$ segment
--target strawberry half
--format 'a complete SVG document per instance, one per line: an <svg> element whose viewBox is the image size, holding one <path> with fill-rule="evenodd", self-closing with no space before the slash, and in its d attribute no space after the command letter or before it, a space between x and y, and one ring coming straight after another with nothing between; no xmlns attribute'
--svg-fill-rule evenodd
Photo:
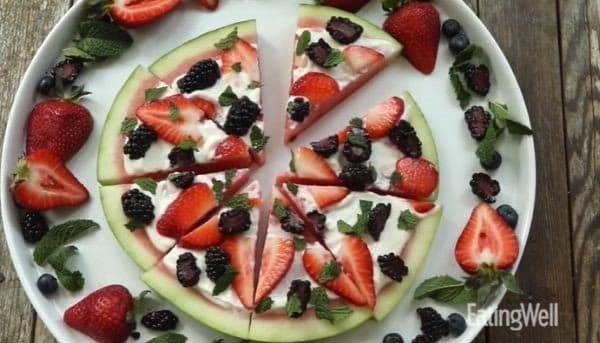
<svg viewBox="0 0 600 343"><path fill-rule="evenodd" d="M374 67L375 67L382 63L385 63L385 56L382 54L372 49L361 46L356 45L352 45L347 47L343 51L344 59L354 71L359 73L363 73Z"/></svg>
<svg viewBox="0 0 600 343"><path fill-rule="evenodd" d="M124 27L133 28L138 27L153 22L167 14L180 4L181 0L114 0L110 9L110 15L115 22Z"/></svg>
<svg viewBox="0 0 600 343"><path fill-rule="evenodd" d="M13 196L16 202L21 206L27 209L38 211L43 211L60 207L75 206L83 203L89 198L89 194L87 190L67 168L59 158L47 150L38 150L21 159L17 164L14 177Z"/></svg>
<svg viewBox="0 0 600 343"><path fill-rule="evenodd" d="M215 158L216 158L222 161L230 161L237 164L244 165L250 165L252 157L251 156L248 145L240 137L234 136L230 136L218 144L215 153Z"/></svg>
<svg viewBox="0 0 600 343"><path fill-rule="evenodd" d="M337 182L337 176L326 160L311 149L305 147L301 147L295 150L293 160L293 164L295 168L295 172L298 177L313 180Z"/></svg>
<svg viewBox="0 0 600 343"><path fill-rule="evenodd" d="M215 109L215 105L211 102L202 98L198 97L194 97L188 100L192 102L192 103L203 111L205 116L212 119L214 116L216 111Z"/></svg>
<svg viewBox="0 0 600 343"><path fill-rule="evenodd" d="M293 240L273 237L266 240L262 256L260 271L255 295L254 297L256 305L273 290L287 273L294 259L295 249Z"/></svg>
<svg viewBox="0 0 600 343"><path fill-rule="evenodd" d="M208 213L215 208L218 204L210 187L204 183L198 183L183 191L167 208L164 214L159 220L157 224L157 229L160 234L166 236L176 238L180 237L190 231L194 225Z"/></svg>
<svg viewBox="0 0 600 343"><path fill-rule="evenodd" d="M431 195L436 189L438 185L438 181L439 177L438 172L433 164L426 160L419 158L404 157L396 162L396 172L398 175L398 180L395 185L391 185L391 190L400 194L401 196L414 199L425 199Z"/></svg>
<svg viewBox="0 0 600 343"><path fill-rule="evenodd" d="M369 110L363 121L366 129L373 140L387 136L389 132L396 124L401 117L404 111L404 101L400 98L396 97L392 97Z"/></svg>
<svg viewBox="0 0 600 343"><path fill-rule="evenodd" d="M474 208L467 224L460 236L456 244L455 253L456 260L462 269L468 273L473 274L477 273L482 268L490 267L496 270L501 270L506 269L512 266L516 260L519 252L519 244L516 236L514 232L497 212L488 204L482 203Z"/></svg>
<svg viewBox="0 0 600 343"><path fill-rule="evenodd" d="M337 81L330 76L319 72L309 72L298 79L292 86L290 92L291 96L300 96L308 98L312 109L329 100L340 92L340 91Z"/></svg>
<svg viewBox="0 0 600 343"><path fill-rule="evenodd" d="M362 7L371 0L318 0L317 2L323 5L334 7L350 12L355 13L362 8Z"/></svg>
<svg viewBox="0 0 600 343"><path fill-rule="evenodd" d="M410 200L409 202L415 211L419 213L426 213L435 208L435 204L430 202L420 201L416 201Z"/></svg>
<svg viewBox="0 0 600 343"><path fill-rule="evenodd" d="M178 243L181 247L199 250L204 249L221 244L225 239L225 235L220 232L218 224L219 220L218 216L215 216L209 220L182 237L181 238Z"/></svg>
<svg viewBox="0 0 600 343"><path fill-rule="evenodd" d="M254 279L255 239L241 236L234 236L229 238L222 244L222 248L230 255L230 262L232 266L238 273L232 283L232 287L245 308L250 309L254 309Z"/></svg>
<svg viewBox="0 0 600 343"><path fill-rule="evenodd" d="M320 210L323 210L332 205L337 203L346 197L349 192L347 188L339 186L309 186L308 189Z"/></svg>
<svg viewBox="0 0 600 343"><path fill-rule="evenodd" d="M337 256L342 266L344 271L356 285L365 298L368 306L373 310L376 300L375 289L373 277L373 262L371 254L365 242L361 239L355 236L346 235L342 240L341 248Z"/></svg>
<svg viewBox="0 0 600 343"><path fill-rule="evenodd" d="M136 114L137 118L146 125L154 130L160 138L176 146L188 138L197 143L202 142L202 137L198 132L197 123L202 120L205 114L202 110L191 101L187 99L182 95L174 95L169 97L157 100L146 104L137 109Z"/></svg>
<svg viewBox="0 0 600 343"><path fill-rule="evenodd" d="M232 66L237 63L240 63L241 69L247 73L248 73L252 81L260 81L260 78L258 62L258 57L256 49L249 43L242 39L238 39L233 47L225 51L222 56L222 64L221 71L223 74L232 72Z"/></svg>
<svg viewBox="0 0 600 343"><path fill-rule="evenodd" d="M210 11L215 11L217 8L219 4L219 0L197 0L197 3L204 8Z"/></svg>
<svg viewBox="0 0 600 343"><path fill-rule="evenodd" d="M90 337L100 343L122 343L127 340L132 330L128 322L128 314L133 311L133 300L129 291L124 287L120 285L110 285L97 290L66 310L64 314L64 322L72 328Z"/></svg>
<svg viewBox="0 0 600 343"><path fill-rule="evenodd" d="M344 270L336 278L325 283L325 287L347 300L356 305L361 306L365 305L367 301L365 297ZM325 264L331 263L334 259L330 252L319 246L315 246L306 249L303 255L303 264L305 269L311 278L317 282L321 275L322 270Z"/></svg>

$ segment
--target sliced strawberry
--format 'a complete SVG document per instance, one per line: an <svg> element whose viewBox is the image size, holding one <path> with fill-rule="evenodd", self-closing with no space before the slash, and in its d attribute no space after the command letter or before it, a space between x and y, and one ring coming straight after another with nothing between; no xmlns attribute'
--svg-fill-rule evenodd
<svg viewBox="0 0 600 343"><path fill-rule="evenodd" d="M17 164L14 177L13 196L16 202L21 206L28 209L38 211L43 211L59 207L75 206L85 202L89 198L89 194L87 190L67 168L59 158L47 150L38 150L21 159Z"/></svg>
<svg viewBox="0 0 600 343"><path fill-rule="evenodd" d="M273 290L287 273L293 261L295 253L294 242L290 239L286 239L273 237L266 240L262 256L260 271L255 296L255 303L257 304Z"/></svg>
<svg viewBox="0 0 600 343"><path fill-rule="evenodd" d="M349 65L355 72L362 73L385 62L385 56L382 54L372 49L356 45L352 45L347 47L343 50L344 58Z"/></svg>
<svg viewBox="0 0 600 343"><path fill-rule="evenodd" d="M392 97L370 109L364 119L364 125L368 132L371 138L375 139L387 136L390 129L394 127L404 112L404 101L397 97Z"/></svg>
<svg viewBox="0 0 600 343"><path fill-rule="evenodd" d="M455 249L455 256L458 263L465 272L472 274L476 273L480 268L484 266L502 270L508 268L513 265L517 258L519 251L519 244L516 236L514 232L497 212L488 204L482 203L474 208L467 224L457 242Z"/></svg>
<svg viewBox="0 0 600 343"><path fill-rule="evenodd" d="M223 74L232 72L232 66L237 63L240 63L241 69L249 74L252 81L260 81L260 76L258 62L258 55L256 49L248 42L242 39L238 39L234 46L223 53L222 58L222 64L221 71Z"/></svg>
<svg viewBox="0 0 600 343"><path fill-rule="evenodd" d="M235 162L251 164L251 156L248 145L240 137L234 136L230 136L218 144L215 153L215 157L220 160L235 161Z"/></svg>
<svg viewBox="0 0 600 343"><path fill-rule="evenodd" d="M187 99L182 95L174 95L169 97L148 103L137 109L136 116L146 125L156 131L159 137L172 144L176 145L182 142L186 139L190 139L197 143L202 142L202 137L198 132L197 124L204 116L204 112L191 101Z"/></svg>
<svg viewBox="0 0 600 343"><path fill-rule="evenodd" d="M410 203L414 210L419 213L426 213L435 208L435 204L430 202L418 201L410 201Z"/></svg>
<svg viewBox="0 0 600 343"><path fill-rule="evenodd" d="M391 185L393 191L397 192L404 197L416 199L424 199L428 197L434 192L438 185L438 180L439 176L435 166L428 161L420 158L415 158L405 157L397 161L396 166L396 171L398 174L398 181L395 185Z"/></svg>
<svg viewBox="0 0 600 343"><path fill-rule="evenodd" d="M316 203L319 209L323 210L332 205L344 199L349 192L347 188L339 186L309 186L308 188Z"/></svg>
<svg viewBox="0 0 600 343"><path fill-rule="evenodd" d="M219 0L197 0L198 4L204 8L210 11L215 11L217 8L219 4Z"/></svg>
<svg viewBox="0 0 600 343"><path fill-rule="evenodd" d="M110 14L113 20L123 27L134 28L153 22L173 10L182 1L178 0L115 0L110 9Z"/></svg>
<svg viewBox="0 0 600 343"><path fill-rule="evenodd" d="M337 176L324 158L313 151L311 148L301 147L295 150L293 163L296 175L302 178L317 180L337 182Z"/></svg>
<svg viewBox="0 0 600 343"><path fill-rule="evenodd" d="M197 222L209 212L215 208L218 204L210 187L204 183L197 183L182 192L167 208L164 214L159 220L157 224L157 229L160 234L165 236L177 238L189 232Z"/></svg>
<svg viewBox="0 0 600 343"><path fill-rule="evenodd" d="M311 106L315 107L329 100L333 97L337 95L340 91L337 81L330 76L319 72L309 72L296 81L292 86L290 92L291 96L302 96L308 98Z"/></svg>
<svg viewBox="0 0 600 343"><path fill-rule="evenodd" d="M215 105L211 102L202 98L196 97L189 99L192 103L203 111L205 116L209 118L214 118L215 112Z"/></svg>
<svg viewBox="0 0 600 343"><path fill-rule="evenodd" d="M340 145L342 145L346 142L348 135L350 127L351 126L346 126L346 127L339 131L338 134L338 140Z"/></svg>
<svg viewBox="0 0 600 343"><path fill-rule="evenodd" d="M324 5L338 8L347 11L355 13L362 8L365 4L369 2L369 0L319 0L318 3Z"/></svg>
<svg viewBox="0 0 600 343"><path fill-rule="evenodd" d="M365 305L367 301L365 297L346 273L343 270L336 278L327 282L324 286L338 295L356 305L361 306ZM306 249L303 255L303 264L305 269L311 278L317 282L319 280L323 266L328 263L331 263L334 259L330 252L319 246L315 246Z"/></svg>
<svg viewBox="0 0 600 343"><path fill-rule="evenodd" d="M342 265L344 272L348 274L350 278L358 288L360 292L364 295L367 304L371 309L374 308L376 300L375 289L373 277L373 262L371 254L366 244L363 240L356 236L346 235L342 240L341 247L337 257Z"/></svg>
<svg viewBox="0 0 600 343"><path fill-rule="evenodd" d="M234 236L229 238L222 244L222 248L230 255L232 267L238 272L232 283L232 287L245 308L250 309L254 308L254 279L255 239L242 236Z"/></svg>
<svg viewBox="0 0 600 343"><path fill-rule="evenodd" d="M225 237L220 231L218 226L219 218L215 216L209 220L182 237L181 238L178 244L182 247L192 249L206 249L213 246L220 245L224 241Z"/></svg>

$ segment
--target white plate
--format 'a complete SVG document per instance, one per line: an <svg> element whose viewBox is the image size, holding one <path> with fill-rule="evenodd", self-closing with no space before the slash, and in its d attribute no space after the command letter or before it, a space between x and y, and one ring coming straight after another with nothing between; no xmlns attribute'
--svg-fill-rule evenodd
<svg viewBox="0 0 600 343"><path fill-rule="evenodd" d="M283 116L289 83L293 31L296 20L296 5L294 1L258 0L222 0L221 6L216 13L205 13L190 1L164 19L146 28L132 32L135 39L134 46L121 57L87 69L80 80L93 94L82 103L93 113L96 126L89 140L82 149L69 163L69 167L91 192L91 201L75 210L54 211L50 219L53 224L71 218L89 218L100 222L102 229L76 242L80 250L74 266L81 270L86 278L85 289L74 294L63 290L48 300L36 288L36 280L43 271L32 262L31 247L24 243L20 233L16 211L9 190L11 174L24 146L24 129L28 113L36 101L35 88L40 77L60 56L60 48L66 45L72 37L83 3L76 4L50 33L34 58L23 79L16 95L7 127L2 158L2 217L9 249L17 272L25 290L39 315L59 342L88 342L87 338L68 328L62 321L63 311L91 291L108 284L117 283L125 285L134 293L146 288L138 279L141 272L118 245L107 225L100 204L96 179L96 152L100 132L107 112L117 91L136 64L149 65L164 53L199 34L243 19L256 18L260 35L261 63L264 84L263 97L267 133L273 137L267 149L268 165L253 174L261 181L268 199L272 179L287 167L290 152L282 143ZM435 72L429 76L421 75L402 57L299 138L294 145L302 144L338 131L350 117L362 114L376 103L405 90L411 91L425 114L433 132L440 158L441 177L439 202L445 206L444 217L428 258L413 288L426 278L439 274L464 275L453 259L454 245L473 207L478 201L470 191L468 183L472 173L481 170L474 153L477 145L469 135L448 78L448 70L452 60L446 40L442 38ZM492 175L500 181L502 189L497 204L510 203L520 214L517 234L523 248L527 238L533 210L535 189L535 158L532 138L509 138L504 135L499 150L504 158L503 166ZM490 56L493 70L493 86L488 98L508 104L510 111L522 122L529 124L527 111L519 86L505 57L489 32L462 0L440 0L436 2L443 20L451 16L461 22L472 41L483 46ZM350 332L326 342L378 342L388 332L400 332L407 342L420 332L415 308L433 304L444 316L455 311L467 315L467 307L449 307L424 301L413 301L411 291L400 306L383 323L369 322ZM178 330L189 337L189 342L208 342L223 335L191 320L183 314L178 315L183 321ZM359 14L376 23L385 20L378 1L372 1ZM466 332L456 341L470 342L484 324L480 322L471 324ZM484 319L493 312L500 300L499 295L480 317ZM152 336L141 328L143 336L141 342Z"/></svg>

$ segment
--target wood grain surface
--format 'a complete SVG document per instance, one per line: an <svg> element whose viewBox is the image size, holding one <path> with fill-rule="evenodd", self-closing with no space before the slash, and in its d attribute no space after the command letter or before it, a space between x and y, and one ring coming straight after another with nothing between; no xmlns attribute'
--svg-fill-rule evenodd
<svg viewBox="0 0 600 343"><path fill-rule="evenodd" d="M540 303L544 308L553 301L559 304L559 328L526 327L517 332L505 327L488 327L473 341L479 343L529 343L533 342L556 343L600 343L600 183L597 178L600 167L600 0L465 0L488 27L508 57L523 91L535 133L538 179L534 219L529 240L517 276L526 290L523 296L506 296L500 308L518 308L520 303ZM69 0L32 0L26 1L0 0L0 80L0 125L2 138L15 91L26 68L45 36L72 4ZM4 275L4 281L0 281L0 343L46 343L55 341L35 313L22 290L9 257L4 236L0 234L0 273Z"/></svg>

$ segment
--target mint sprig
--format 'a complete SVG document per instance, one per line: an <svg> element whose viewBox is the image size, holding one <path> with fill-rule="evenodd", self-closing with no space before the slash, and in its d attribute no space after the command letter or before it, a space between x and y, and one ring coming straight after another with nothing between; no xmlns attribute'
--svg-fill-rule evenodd
<svg viewBox="0 0 600 343"><path fill-rule="evenodd" d="M248 194L244 193L242 194L238 194L226 200L223 205L227 207L235 208L247 211L251 209L251 206L250 201L248 197Z"/></svg>
<svg viewBox="0 0 600 343"><path fill-rule="evenodd" d="M338 49L332 49L332 50L327 57L324 64L322 65L326 68L330 68L336 66L345 61L344 54Z"/></svg>
<svg viewBox="0 0 600 343"><path fill-rule="evenodd" d="M164 87L152 88L146 89L145 94L145 102L151 102L160 98L164 95L168 88L169 87Z"/></svg>
<svg viewBox="0 0 600 343"><path fill-rule="evenodd" d="M238 100L237 96L233 91L231 87L232 86L227 86L225 90L221 93L218 99L219 104L223 107L231 106L234 102Z"/></svg>
<svg viewBox="0 0 600 343"><path fill-rule="evenodd" d="M129 135L130 133L134 131L138 124L138 122L135 118L127 117L121 122L120 132L125 135Z"/></svg>
<svg viewBox="0 0 600 343"><path fill-rule="evenodd" d="M270 138L270 137L264 135L263 131L257 126L255 124L251 129L250 134L250 138L252 149L257 153L263 150L268 142Z"/></svg>
<svg viewBox="0 0 600 343"><path fill-rule="evenodd" d="M325 264L323 266L319 276L318 282L322 284L324 284L338 277L341 273L341 265L338 261L333 260L332 261Z"/></svg>
<svg viewBox="0 0 600 343"><path fill-rule="evenodd" d="M311 35L309 31L306 30L302 32L302 33L298 39L295 52L297 56L299 56L303 54L308 47L310 43L311 39Z"/></svg>
<svg viewBox="0 0 600 343"><path fill-rule="evenodd" d="M98 19L85 20L80 23L78 29L78 37L73 40L73 44L63 50L63 54L67 57L76 58L91 61L99 60L120 55L132 45L133 40L129 33L121 28L116 23L111 23Z"/></svg>
<svg viewBox="0 0 600 343"><path fill-rule="evenodd" d="M328 320L331 324L335 324L350 316L353 312L353 310L346 306L333 307L329 308L329 299L325 290L323 287L316 287L311 290L311 297L309 303L315 307L315 314L318 319Z"/></svg>
<svg viewBox="0 0 600 343"><path fill-rule="evenodd" d="M373 206L373 202L371 201L361 200L359 201L361 213L357 215L357 220L355 224L351 225L346 222L342 220L338 220L337 225L339 233L350 234L354 234L361 235L367 233L367 226L369 214Z"/></svg>
<svg viewBox="0 0 600 343"><path fill-rule="evenodd" d="M157 182L149 178L141 178L135 180L134 183L142 189L142 190L147 191L153 194L156 194Z"/></svg>
<svg viewBox="0 0 600 343"><path fill-rule="evenodd" d="M238 273L230 264L226 265L224 273L218 278L213 289L212 294L213 296L221 293L228 288L235 278Z"/></svg>
<svg viewBox="0 0 600 343"><path fill-rule="evenodd" d="M50 264L55 271L59 282L65 289L72 291L77 291L82 289L85 281L80 271L72 271L67 267L67 263L70 258L78 253L78 249L74 246L67 246L65 247L60 247L51 254L48 259L48 264Z"/></svg>
<svg viewBox="0 0 600 343"><path fill-rule="evenodd" d="M259 303L256 307L255 309L255 313L260 314L270 310L273 304L273 299L272 301L271 297L267 297L262 300Z"/></svg>
<svg viewBox="0 0 600 343"><path fill-rule="evenodd" d="M187 337L181 334L172 332L169 332L156 337L151 339L146 343L184 343L187 341Z"/></svg>
<svg viewBox="0 0 600 343"><path fill-rule="evenodd" d="M84 234L100 227L97 223L91 220L72 220L52 227L48 232L37 244L33 253L34 261L41 266L45 265L49 257L61 246L80 237Z"/></svg>
<svg viewBox="0 0 600 343"><path fill-rule="evenodd" d="M517 121L508 111L508 107L505 105L490 101L488 104L488 107L494 116L494 120L496 125L500 127L506 127L509 133L519 135L532 135L533 131L525 125Z"/></svg>

